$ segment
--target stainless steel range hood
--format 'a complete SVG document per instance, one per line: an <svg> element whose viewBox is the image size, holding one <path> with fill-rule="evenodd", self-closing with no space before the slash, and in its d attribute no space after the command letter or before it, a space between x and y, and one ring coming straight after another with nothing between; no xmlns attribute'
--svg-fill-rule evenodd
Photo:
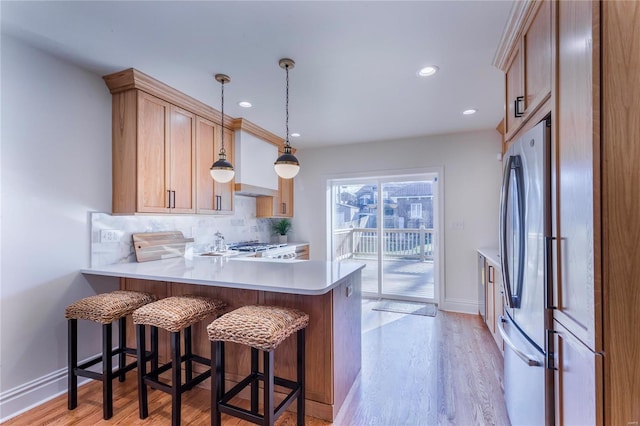
<svg viewBox="0 0 640 426"><path fill-rule="evenodd" d="M235 189L237 195L252 196L252 197L265 196L275 196L278 189L278 178L273 167L273 163L278 156L278 149L276 145L265 141L243 130L236 130L235 135L236 180Z"/></svg>

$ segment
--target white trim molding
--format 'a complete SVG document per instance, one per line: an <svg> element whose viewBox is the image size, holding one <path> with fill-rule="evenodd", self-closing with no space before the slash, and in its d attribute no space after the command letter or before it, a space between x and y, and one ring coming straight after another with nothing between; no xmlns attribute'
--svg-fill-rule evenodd
<svg viewBox="0 0 640 426"><path fill-rule="evenodd" d="M4 392L0 393L0 424L46 402L59 396L67 393L67 367L65 367ZM78 382L79 387L88 383L91 379L79 377ZM87 360L78 362L81 364Z"/></svg>
<svg viewBox="0 0 640 426"><path fill-rule="evenodd" d="M520 39L525 27L525 24L531 19L534 12L540 7L541 0L520 0L514 1L501 39L494 55L493 65L505 72L507 71L508 61L511 55L513 48Z"/></svg>
<svg viewBox="0 0 640 426"><path fill-rule="evenodd" d="M477 301L473 301L465 299L461 299L445 298L445 300L439 305L439 309L444 311L478 315L479 307Z"/></svg>

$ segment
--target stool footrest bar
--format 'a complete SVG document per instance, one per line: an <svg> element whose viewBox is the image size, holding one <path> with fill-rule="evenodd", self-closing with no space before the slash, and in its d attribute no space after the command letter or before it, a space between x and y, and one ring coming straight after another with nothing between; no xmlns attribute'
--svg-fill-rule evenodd
<svg viewBox="0 0 640 426"><path fill-rule="evenodd" d="M104 381L102 373L87 370L79 369L74 369L74 372L76 376L85 377L93 379L99 381Z"/></svg>
<svg viewBox="0 0 640 426"><path fill-rule="evenodd" d="M222 403L226 403L242 391L246 387L250 384L255 380L258 380L258 374L254 373L246 377L234 386L228 391L224 395L220 402Z"/></svg>
<svg viewBox="0 0 640 426"><path fill-rule="evenodd" d="M230 405L219 403L219 411L222 413L228 414L246 421L256 424L263 424L263 416L253 413L243 408Z"/></svg>
<svg viewBox="0 0 640 426"><path fill-rule="evenodd" d="M209 370L200 374L194 378L190 381L184 384L181 389L182 391L186 391L191 390L191 389L210 377L211 375L211 371Z"/></svg>
<svg viewBox="0 0 640 426"><path fill-rule="evenodd" d="M102 357L103 356L99 355L93 358L92 358L77 366L77 369L82 370L86 369L101 362L102 361Z"/></svg>
<svg viewBox="0 0 640 426"><path fill-rule="evenodd" d="M255 414L250 411L229 403L228 402L253 382L256 381L264 380L264 375L261 373L253 373L242 380L229 390L219 402L220 411L224 413L232 415L257 424L262 424L263 416ZM301 392L301 386L297 383L293 381L278 377L274 377L274 385L285 387L291 390L274 411L274 417L278 418L289 406Z"/></svg>

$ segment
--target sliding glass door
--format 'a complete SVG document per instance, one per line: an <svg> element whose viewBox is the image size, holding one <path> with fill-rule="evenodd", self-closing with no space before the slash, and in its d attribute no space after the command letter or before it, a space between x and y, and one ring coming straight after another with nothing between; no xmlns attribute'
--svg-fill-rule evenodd
<svg viewBox="0 0 640 426"><path fill-rule="evenodd" d="M437 283L436 259L437 229L437 174L381 178L331 180L332 212L331 246L334 260L356 260L366 264L362 277L362 289L365 296L383 298L428 301L436 301Z"/></svg>

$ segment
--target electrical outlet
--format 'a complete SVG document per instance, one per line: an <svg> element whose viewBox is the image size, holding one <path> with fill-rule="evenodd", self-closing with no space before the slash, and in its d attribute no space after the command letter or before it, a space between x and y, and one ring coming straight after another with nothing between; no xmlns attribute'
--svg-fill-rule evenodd
<svg viewBox="0 0 640 426"><path fill-rule="evenodd" d="M346 288L346 297L350 297L353 293L353 285L348 285Z"/></svg>
<svg viewBox="0 0 640 426"><path fill-rule="evenodd" d="M100 238L100 242L103 243L116 243L120 242L121 238L123 235L123 231L117 230L108 229L106 230L101 230Z"/></svg>
<svg viewBox="0 0 640 426"><path fill-rule="evenodd" d="M453 221L451 224L451 228L457 230L463 230L464 228L464 222L461 220L457 220L459 221Z"/></svg>

